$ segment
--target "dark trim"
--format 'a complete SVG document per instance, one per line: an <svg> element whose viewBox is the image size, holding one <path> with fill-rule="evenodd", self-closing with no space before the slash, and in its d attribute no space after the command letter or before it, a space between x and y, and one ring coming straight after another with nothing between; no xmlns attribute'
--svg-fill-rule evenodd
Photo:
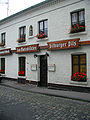
<svg viewBox="0 0 90 120"><path fill-rule="evenodd" d="M83 87L79 86L68 85L56 84L52 83L48 83L48 88L51 89L63 90L67 91L67 90L71 91L75 91L80 92L90 93L90 87L85 87L81 86Z"/></svg>
<svg viewBox="0 0 90 120"><path fill-rule="evenodd" d="M15 78L3 77L5 80L16 81L18 80Z"/></svg>

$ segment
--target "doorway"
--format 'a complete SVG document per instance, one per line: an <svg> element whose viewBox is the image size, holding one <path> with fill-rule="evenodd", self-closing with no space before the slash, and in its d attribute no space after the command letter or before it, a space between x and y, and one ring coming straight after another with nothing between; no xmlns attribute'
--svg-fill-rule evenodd
<svg viewBox="0 0 90 120"><path fill-rule="evenodd" d="M40 82L39 86L46 87L47 85L47 56L45 55L41 55L40 58Z"/></svg>

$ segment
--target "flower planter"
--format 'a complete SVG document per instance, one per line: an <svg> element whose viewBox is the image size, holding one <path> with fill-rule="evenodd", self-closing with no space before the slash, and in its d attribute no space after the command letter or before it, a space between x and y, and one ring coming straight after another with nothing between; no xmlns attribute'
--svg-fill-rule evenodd
<svg viewBox="0 0 90 120"><path fill-rule="evenodd" d="M77 24L72 27L71 28L70 33L76 33L85 31L85 27L87 26L82 26Z"/></svg>
<svg viewBox="0 0 90 120"><path fill-rule="evenodd" d="M75 72L73 76L71 76L71 80L73 81L80 82L86 82L87 81L87 77L86 73L78 72L76 72L76 74Z"/></svg>
<svg viewBox="0 0 90 120"><path fill-rule="evenodd" d="M0 43L0 46L4 46L5 44L4 43Z"/></svg>
<svg viewBox="0 0 90 120"><path fill-rule="evenodd" d="M17 41L18 43L25 42L25 38L19 38Z"/></svg>
<svg viewBox="0 0 90 120"><path fill-rule="evenodd" d="M45 33L41 32L41 33L36 35L35 37L39 39L43 39L48 37Z"/></svg>

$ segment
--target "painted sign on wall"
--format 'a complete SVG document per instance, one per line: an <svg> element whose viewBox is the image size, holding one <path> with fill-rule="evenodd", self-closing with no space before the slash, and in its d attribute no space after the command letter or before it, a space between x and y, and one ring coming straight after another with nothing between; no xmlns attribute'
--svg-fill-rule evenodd
<svg viewBox="0 0 90 120"><path fill-rule="evenodd" d="M48 50L55 50L64 49L75 48L79 47L79 40L81 39L71 39L73 40L68 40L58 41L52 42L48 42Z"/></svg>
<svg viewBox="0 0 90 120"><path fill-rule="evenodd" d="M39 50L39 44L36 44L32 45L24 46L20 47L16 47L16 53L23 53L34 52L38 52Z"/></svg>
<svg viewBox="0 0 90 120"><path fill-rule="evenodd" d="M8 49L0 50L0 55L8 55L12 53L11 50L11 48Z"/></svg>

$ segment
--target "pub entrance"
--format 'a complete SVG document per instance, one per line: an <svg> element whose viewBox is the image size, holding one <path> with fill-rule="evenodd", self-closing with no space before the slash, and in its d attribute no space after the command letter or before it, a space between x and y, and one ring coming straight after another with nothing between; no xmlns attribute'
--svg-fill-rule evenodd
<svg viewBox="0 0 90 120"><path fill-rule="evenodd" d="M45 55L41 55L40 58L40 81L39 86L46 87L47 85L47 56Z"/></svg>

